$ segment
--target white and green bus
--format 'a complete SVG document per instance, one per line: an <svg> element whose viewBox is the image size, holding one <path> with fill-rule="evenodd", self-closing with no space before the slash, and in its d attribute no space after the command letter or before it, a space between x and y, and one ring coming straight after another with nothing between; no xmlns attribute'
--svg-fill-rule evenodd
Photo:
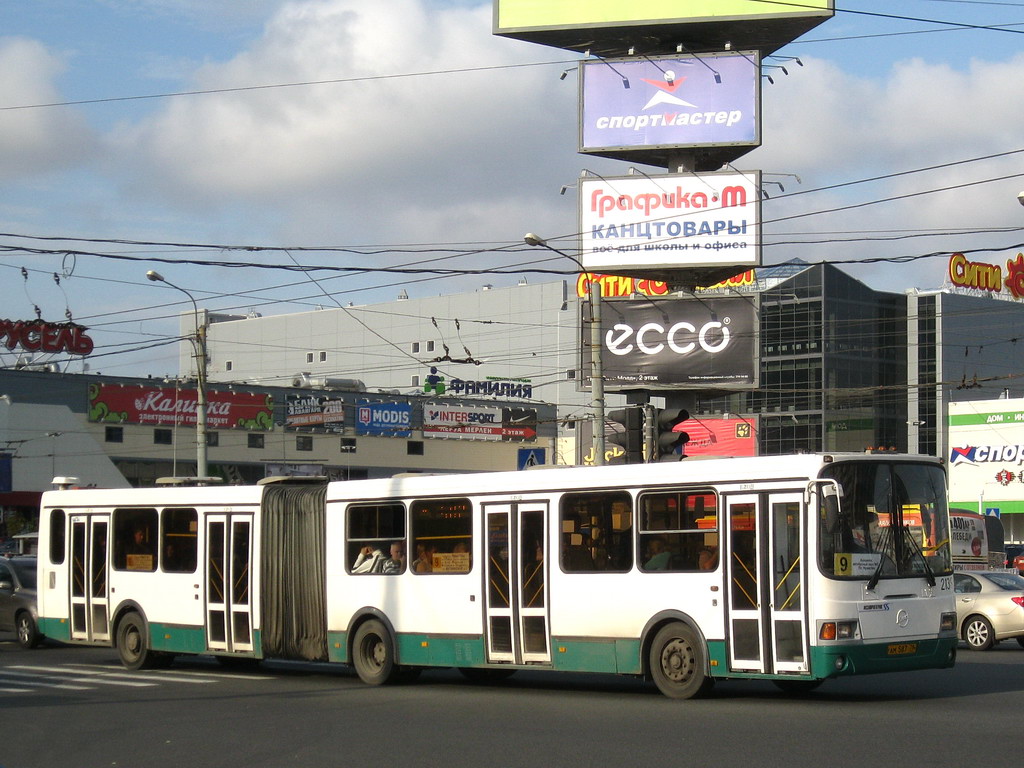
<svg viewBox="0 0 1024 768"><path fill-rule="evenodd" d="M421 668L457 667L472 679L498 679L521 669L602 672L647 676L669 697L702 696L718 679L770 679L786 690L809 689L832 677L952 666L957 642L944 468L938 459L891 455L809 454L519 472L410 476L350 482L268 482L256 486L54 490L44 495L41 508L38 595L41 633L63 642L113 646L128 669L156 665L183 653L257 659L279 658L349 664L370 685L412 679Z"/></svg>

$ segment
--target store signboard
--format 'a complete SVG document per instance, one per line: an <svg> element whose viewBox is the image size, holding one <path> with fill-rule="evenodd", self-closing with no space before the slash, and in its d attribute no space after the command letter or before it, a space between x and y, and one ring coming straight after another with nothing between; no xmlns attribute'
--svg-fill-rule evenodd
<svg viewBox="0 0 1024 768"><path fill-rule="evenodd" d="M382 402L374 402L362 400L357 403L355 425L357 435L406 438L411 437L412 407L410 403Z"/></svg>
<svg viewBox="0 0 1024 768"><path fill-rule="evenodd" d="M341 433L345 431L344 421L345 415L345 406L342 398L304 394L296 394L286 396L285 407L285 429L291 431Z"/></svg>
<svg viewBox="0 0 1024 768"><path fill-rule="evenodd" d="M580 89L579 152L639 160L650 151L712 146L743 145L753 148L760 144L760 61L757 52L730 52L726 53L617 60L613 63L602 60L584 62L581 68Z"/></svg>
<svg viewBox="0 0 1024 768"><path fill-rule="evenodd" d="M424 405L423 428L423 437L461 439L490 440L501 440L503 436L502 408L429 403Z"/></svg>
<svg viewBox="0 0 1024 768"><path fill-rule="evenodd" d="M651 389L719 389L744 390L758 387L757 315L754 305L748 298L710 297L706 299L620 300L602 302L602 360L605 388L610 390ZM581 359L581 369L587 371L587 361ZM588 329L587 338L581 340L581 347L589 343ZM583 383L589 386L589 375Z"/></svg>
<svg viewBox="0 0 1024 768"><path fill-rule="evenodd" d="M1009 399L954 402L949 404L949 448L948 463L950 505L983 512L987 506L999 506L1002 513L1024 513L1024 399Z"/></svg>
<svg viewBox="0 0 1024 768"><path fill-rule="evenodd" d="M761 247L760 172L739 173L676 174L653 177L633 176L606 178L585 175L579 182L580 257L584 268L589 271L625 274L663 273L686 268L735 266L736 273L760 265Z"/></svg>
<svg viewBox="0 0 1024 768"><path fill-rule="evenodd" d="M123 423L162 426L196 426L197 392L193 389L169 388L97 383L89 386L89 422ZM273 399L269 394L247 393L232 391L207 391L207 429L211 430L236 428L254 431L266 431L273 429Z"/></svg>

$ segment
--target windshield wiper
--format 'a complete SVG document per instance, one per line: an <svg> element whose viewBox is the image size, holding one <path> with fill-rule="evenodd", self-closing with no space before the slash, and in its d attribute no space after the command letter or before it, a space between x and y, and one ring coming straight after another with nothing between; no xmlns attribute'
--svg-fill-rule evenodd
<svg viewBox="0 0 1024 768"><path fill-rule="evenodd" d="M934 587L936 583L934 575L932 570L920 547L917 543L910 531L908 526L904 525L901 529L904 539L910 542L911 550L920 558L923 565L928 585Z"/></svg>
<svg viewBox="0 0 1024 768"><path fill-rule="evenodd" d="M890 543L892 536L891 528L888 527L883 530L878 542L876 551L879 555L879 561L874 573L866 586L868 590L874 590L880 579L883 565L886 557L885 552L886 546Z"/></svg>

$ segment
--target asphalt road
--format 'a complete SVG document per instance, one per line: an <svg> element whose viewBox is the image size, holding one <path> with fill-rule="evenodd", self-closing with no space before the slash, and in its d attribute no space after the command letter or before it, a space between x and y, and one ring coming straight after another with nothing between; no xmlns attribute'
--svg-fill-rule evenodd
<svg viewBox="0 0 1024 768"><path fill-rule="evenodd" d="M710 699L678 702L662 697L651 684L627 677L523 672L500 684L473 685L451 670L428 671L414 684L377 688L365 687L347 667L271 662L248 668L225 668L208 657L179 658L169 670L128 672L119 667L114 650L49 645L27 652L6 636L0 636L0 706L4 725L0 743L0 768L61 768L222 766L226 767L333 766L488 766L536 768L551 766L830 766L927 766L931 768L998 765L1014 760L1019 750L1024 680L1024 649L1011 640L984 654L961 650L956 669L836 680L801 698L791 698L765 682L719 683Z"/></svg>

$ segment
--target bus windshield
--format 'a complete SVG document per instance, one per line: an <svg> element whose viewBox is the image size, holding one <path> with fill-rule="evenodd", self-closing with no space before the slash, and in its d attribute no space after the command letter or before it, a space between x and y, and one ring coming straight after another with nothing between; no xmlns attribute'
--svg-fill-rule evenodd
<svg viewBox="0 0 1024 768"><path fill-rule="evenodd" d="M944 473L940 467L928 464L853 461L833 464L822 472L822 477L836 482L821 484L819 520L819 567L825 575L837 578L868 579L871 587L880 578L925 577L931 582L935 576L947 575L952 572Z"/></svg>

